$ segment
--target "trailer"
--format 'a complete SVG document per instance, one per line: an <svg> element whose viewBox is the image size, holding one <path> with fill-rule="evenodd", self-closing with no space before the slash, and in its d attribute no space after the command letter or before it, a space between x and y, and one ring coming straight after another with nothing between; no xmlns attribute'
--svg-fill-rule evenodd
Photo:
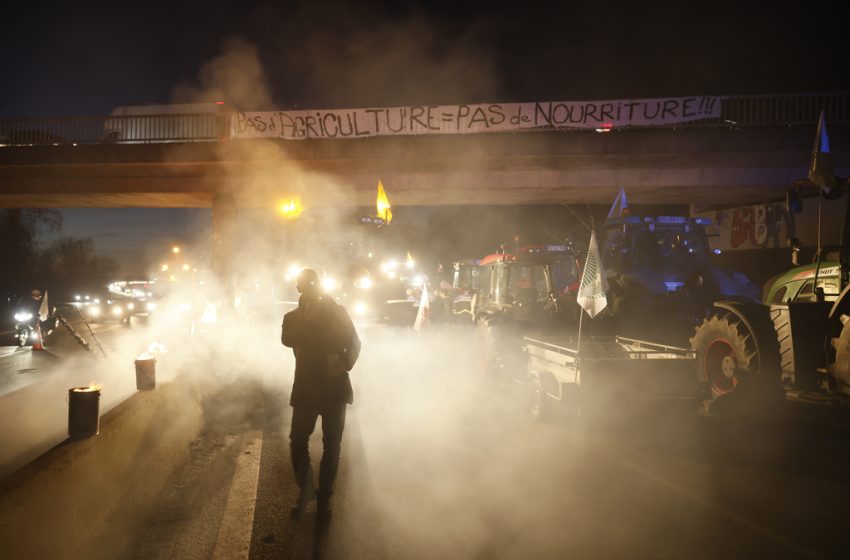
<svg viewBox="0 0 850 560"><path fill-rule="evenodd" d="M543 419L551 415L559 405L584 418L607 420L640 414L663 403L681 404L684 410L696 413L700 390L696 375L696 355L692 350L621 337L580 340L572 336L552 337L526 335L523 339L523 349L527 356L527 379L516 379L527 384L529 409L531 416L537 419Z"/></svg>

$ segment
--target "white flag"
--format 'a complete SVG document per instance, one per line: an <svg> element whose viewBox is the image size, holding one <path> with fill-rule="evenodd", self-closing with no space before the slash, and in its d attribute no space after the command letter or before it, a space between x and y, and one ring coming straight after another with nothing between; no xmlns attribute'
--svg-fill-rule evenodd
<svg viewBox="0 0 850 560"><path fill-rule="evenodd" d="M47 321L49 314L48 299L48 295L46 289L39 310L39 321Z"/></svg>
<svg viewBox="0 0 850 560"><path fill-rule="evenodd" d="M427 289L427 285L423 285L422 293L417 314L414 325L414 330L419 331L424 327L430 326L430 307Z"/></svg>
<svg viewBox="0 0 850 560"><path fill-rule="evenodd" d="M628 215L628 201L624 189L621 188L608 214L607 218L610 219L619 218Z"/></svg>
<svg viewBox="0 0 850 560"><path fill-rule="evenodd" d="M608 285L594 232L592 232L588 251L577 297L577 303L593 318L607 306L607 300L606 293L608 289Z"/></svg>

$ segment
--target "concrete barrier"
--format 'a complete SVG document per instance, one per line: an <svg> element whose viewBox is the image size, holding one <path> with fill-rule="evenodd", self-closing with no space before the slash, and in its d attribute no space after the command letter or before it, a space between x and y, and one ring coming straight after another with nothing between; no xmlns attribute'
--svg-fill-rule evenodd
<svg viewBox="0 0 850 560"><path fill-rule="evenodd" d="M177 467L187 459L190 443L198 437L203 426L203 413L193 387L179 382L163 384L154 391L137 393L101 417L100 435L79 441L65 441L0 482L0 550L4 559L31 558L69 559L103 557L103 547L113 551L127 549L132 544L119 542L130 539L140 522L139 516L148 511Z"/></svg>

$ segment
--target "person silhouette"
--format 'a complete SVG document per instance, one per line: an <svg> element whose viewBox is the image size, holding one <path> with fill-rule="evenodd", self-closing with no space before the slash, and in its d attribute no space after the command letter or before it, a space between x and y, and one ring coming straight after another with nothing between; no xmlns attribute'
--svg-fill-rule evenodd
<svg viewBox="0 0 850 560"><path fill-rule="evenodd" d="M296 362L294 379L290 402L293 411L290 434L291 459L300 495L292 508L293 517L300 517L313 497L313 472L308 445L318 417L322 417L323 452L320 466L319 485L316 491L318 517L328 519L331 513L331 499L334 493L347 405L353 403L353 393L349 373L359 356L361 343L350 317L345 309L321 290L318 276L313 269L303 269L297 276L296 287L300 295L298 308L284 315L281 333L282 344L293 349Z"/></svg>

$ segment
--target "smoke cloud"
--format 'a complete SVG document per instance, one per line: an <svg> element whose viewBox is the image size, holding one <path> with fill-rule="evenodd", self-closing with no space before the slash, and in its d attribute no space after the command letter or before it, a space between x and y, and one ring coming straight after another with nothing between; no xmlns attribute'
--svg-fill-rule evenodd
<svg viewBox="0 0 850 560"><path fill-rule="evenodd" d="M233 37L224 42L222 53L203 65L196 78L183 81L175 89L172 95L172 103L196 103L226 101L232 108L257 110L273 108L270 92L262 65L258 56L256 47L239 37Z"/></svg>

